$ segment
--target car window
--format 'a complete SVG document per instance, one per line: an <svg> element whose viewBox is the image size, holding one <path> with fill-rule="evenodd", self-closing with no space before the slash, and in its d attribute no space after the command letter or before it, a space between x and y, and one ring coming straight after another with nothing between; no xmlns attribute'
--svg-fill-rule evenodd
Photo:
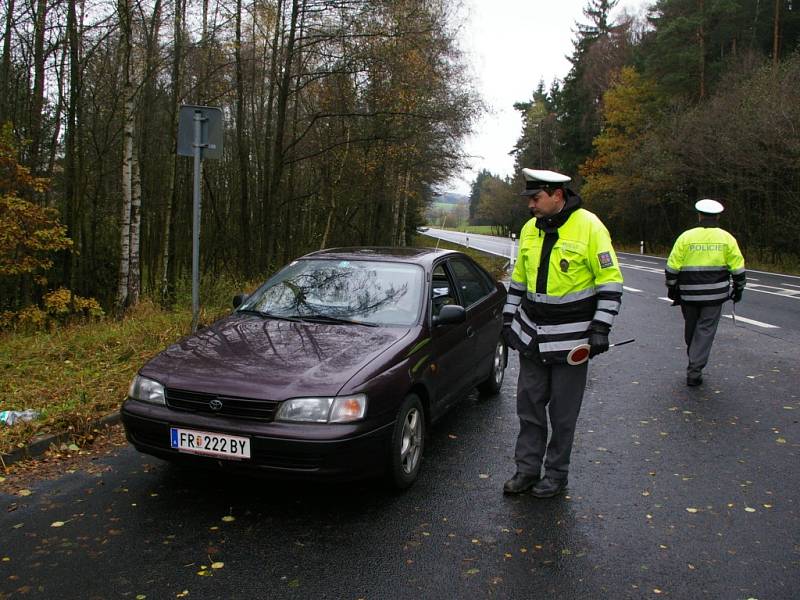
<svg viewBox="0 0 800 600"><path fill-rule="evenodd" d="M448 275L444 268L444 262L434 268L432 275L432 285L431 289L432 303L432 315L437 317L443 306L450 304L458 304L457 298L452 287L452 284Z"/></svg>
<svg viewBox="0 0 800 600"><path fill-rule="evenodd" d="M467 261L460 259L452 259L449 264L455 276L464 303L467 307L477 302L489 294L494 289L489 287L488 282L481 271L476 267Z"/></svg>
<svg viewBox="0 0 800 600"><path fill-rule="evenodd" d="M295 261L271 278L237 310L244 311L256 311L281 317L329 317L382 325L411 325L417 322L421 311L424 286L424 271L420 266L395 262L327 259L312 259Z"/></svg>

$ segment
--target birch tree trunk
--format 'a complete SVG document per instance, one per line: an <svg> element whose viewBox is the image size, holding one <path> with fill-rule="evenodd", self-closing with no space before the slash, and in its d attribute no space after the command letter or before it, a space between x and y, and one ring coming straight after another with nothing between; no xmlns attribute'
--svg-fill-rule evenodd
<svg viewBox="0 0 800 600"><path fill-rule="evenodd" d="M121 189L122 193L120 239L120 250L117 293L115 304L116 315L121 316L128 304L128 297L130 266L130 227L132 196L133 139L134 127L134 91L130 76L132 53L130 0L118 0L118 12L121 36L120 44L121 48L123 69L123 95L124 101L123 116L124 120L123 141L122 174Z"/></svg>
<svg viewBox="0 0 800 600"><path fill-rule="evenodd" d="M130 268L128 280L128 306L135 306L139 302L141 286L140 247L141 213L141 200L142 192L139 160L135 152L132 152L132 190L130 218Z"/></svg>

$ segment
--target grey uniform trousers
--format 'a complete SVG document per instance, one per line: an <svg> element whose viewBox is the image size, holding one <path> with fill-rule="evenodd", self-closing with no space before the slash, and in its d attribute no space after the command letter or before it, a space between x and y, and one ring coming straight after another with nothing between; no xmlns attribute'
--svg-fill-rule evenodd
<svg viewBox="0 0 800 600"><path fill-rule="evenodd" d="M694 305L688 303L680 305L685 322L684 336L687 347L688 362L687 371L687 376L695 377L700 375L708 361L712 345L721 315L723 305L707 306Z"/></svg>
<svg viewBox="0 0 800 600"><path fill-rule="evenodd" d="M563 479L567 477L573 440L586 382L589 361L575 366L564 364L544 365L537 357L529 358L520 353L520 370L517 392L517 411L520 422L520 430L516 445L515 456L518 472L539 477L544 463L546 476L555 479ZM548 412L551 435L548 445Z"/></svg>

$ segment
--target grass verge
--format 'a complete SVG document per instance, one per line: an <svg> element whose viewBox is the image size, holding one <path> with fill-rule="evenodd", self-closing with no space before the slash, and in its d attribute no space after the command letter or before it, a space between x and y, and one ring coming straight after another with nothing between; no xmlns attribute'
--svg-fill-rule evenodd
<svg viewBox="0 0 800 600"><path fill-rule="evenodd" d="M97 322L67 326L51 332L21 333L7 333L0 336L0 411L34 409L40 416L32 422L19 422L9 426L0 424L0 455L25 445L36 436L49 433L74 432L76 437L83 435L96 420L118 408L125 397L130 380L145 361L190 331L191 310L165 311L148 302L143 302L121 321L107 319ZM201 316L201 322L209 322L222 313L221 308Z"/></svg>

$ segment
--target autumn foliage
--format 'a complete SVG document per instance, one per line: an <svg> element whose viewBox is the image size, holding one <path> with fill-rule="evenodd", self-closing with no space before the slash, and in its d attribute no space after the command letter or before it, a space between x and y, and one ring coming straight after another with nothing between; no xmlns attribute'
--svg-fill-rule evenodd
<svg viewBox="0 0 800 600"><path fill-rule="evenodd" d="M0 131L0 278L8 289L15 281L19 287L31 280L35 286L43 287L47 282L45 274L53 265L54 257L57 252L72 249L73 243L67 236L66 227L59 222L57 210L39 205L34 199L47 190L47 179L35 177L19 161L19 146L14 137L10 126L4 126ZM68 316L77 314L95 317L103 314L95 299L76 297L67 289L61 288L42 295L42 307L36 305L14 306L13 301L7 298L0 300L0 320L0 329L21 326L39 328L55 321L65 321Z"/></svg>
<svg viewBox="0 0 800 600"><path fill-rule="evenodd" d="M53 253L72 248L72 241L66 236L66 228L59 223L57 210L38 205L25 197L31 198L47 190L47 179L33 177L29 170L18 162L19 151L10 127L5 125L0 132L0 276L6 276L42 273L53 266Z"/></svg>

